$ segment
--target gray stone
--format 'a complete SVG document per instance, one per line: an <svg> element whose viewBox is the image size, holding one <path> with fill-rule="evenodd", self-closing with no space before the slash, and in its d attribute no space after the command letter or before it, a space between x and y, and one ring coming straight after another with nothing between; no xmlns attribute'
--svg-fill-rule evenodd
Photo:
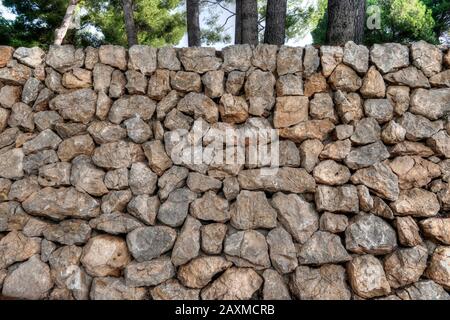
<svg viewBox="0 0 450 320"><path fill-rule="evenodd" d="M133 256L138 262L149 261L172 249L173 245L174 245L177 234L175 230L169 227L163 226L156 226L152 227L142 227L134 230L127 234L127 244L130 251Z"/></svg>

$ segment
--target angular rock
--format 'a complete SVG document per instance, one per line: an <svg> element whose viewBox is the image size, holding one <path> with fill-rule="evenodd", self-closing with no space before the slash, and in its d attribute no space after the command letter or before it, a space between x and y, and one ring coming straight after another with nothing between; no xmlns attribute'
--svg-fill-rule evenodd
<svg viewBox="0 0 450 320"><path fill-rule="evenodd" d="M136 288L126 285L124 278L108 277L95 277L92 283L90 294L89 296L91 300L145 300L147 295L147 290L144 288Z"/></svg>
<svg viewBox="0 0 450 320"><path fill-rule="evenodd" d="M345 215L339 214L334 214L330 212L326 212L321 215L320 220L320 230L325 231L332 233L339 233L344 232L348 225L348 219Z"/></svg>
<svg viewBox="0 0 450 320"><path fill-rule="evenodd" d="M412 43L411 48L412 59L414 65L422 70L427 77L430 77L437 73L441 72L442 65L443 53L438 47L428 43L424 41L420 41Z"/></svg>
<svg viewBox="0 0 450 320"><path fill-rule="evenodd" d="M202 256L204 257L199 257L192 260L187 264L180 266L179 270L177 275L182 284L190 288L202 288L206 286L213 278L217 274L231 267L232 263L220 256Z"/></svg>
<svg viewBox="0 0 450 320"><path fill-rule="evenodd" d="M304 300L351 300L351 291L350 291L346 281L346 273L344 268L339 265L325 265L318 268L312 268L305 266L299 266L293 274L290 283L291 292L299 299Z"/></svg>
<svg viewBox="0 0 450 320"><path fill-rule="evenodd" d="M197 198L196 194L192 192L186 188L182 188L176 190L172 192L164 203L159 207L158 216L157 215L158 220L167 225L173 227L178 227L183 224L188 213L190 203Z"/></svg>
<svg viewBox="0 0 450 320"><path fill-rule="evenodd" d="M352 67L353 69L359 73L364 73L368 71L369 65L369 51L366 47L362 45L358 45L351 41L345 44L343 62L348 65Z"/></svg>
<svg viewBox="0 0 450 320"><path fill-rule="evenodd" d="M271 204L277 211L279 221L287 231L291 234L295 241L302 244L306 242L315 231L318 230L319 224L319 216L312 204L307 202L297 195L293 194L286 195L282 193L278 193L273 196Z"/></svg>
<svg viewBox="0 0 450 320"><path fill-rule="evenodd" d="M332 160L326 160L321 162L314 168L313 175L317 183L319 183L333 186L337 185L341 185L347 183L351 176L351 174L348 168Z"/></svg>
<svg viewBox="0 0 450 320"><path fill-rule="evenodd" d="M219 69L221 65L221 59L217 58L215 53L215 49L211 47L193 47L189 48L182 48L179 52L180 59L186 71L191 71L202 74L208 71L211 71Z"/></svg>
<svg viewBox="0 0 450 320"><path fill-rule="evenodd" d="M386 254L392 252L397 246L396 234L393 228L384 220L372 214L359 214L350 221L345 233L346 238L345 241L346 249L354 253L363 254L365 253L379 255Z"/></svg>
<svg viewBox="0 0 450 320"><path fill-rule="evenodd" d="M324 120L311 120L302 122L292 127L288 128L283 128L278 130L280 137L291 140L297 143L300 143L308 139L317 139L321 141L325 140L327 136L335 127L333 123L330 120L326 119Z"/></svg>
<svg viewBox="0 0 450 320"><path fill-rule="evenodd" d="M424 220L420 221L420 227L424 235L427 237L442 243L446 245L450 245L450 218L429 218Z"/></svg>
<svg viewBox="0 0 450 320"><path fill-rule="evenodd" d="M334 100L336 104L337 110L342 122L345 124L361 119L364 115L362 104L362 100L359 94L355 93L345 93L339 90L334 94Z"/></svg>
<svg viewBox="0 0 450 320"><path fill-rule="evenodd" d="M11 231L0 240L0 269L4 269L17 262L25 261L34 255L40 253L40 239L33 237L30 238L25 236L23 233L15 231Z"/></svg>
<svg viewBox="0 0 450 320"><path fill-rule="evenodd" d="M389 121L393 118L393 107L388 99L369 99L364 101L364 110L367 117L372 117L376 120L381 124L385 123Z"/></svg>
<svg viewBox="0 0 450 320"><path fill-rule="evenodd" d="M54 284L50 274L50 269L48 265L39 260L39 256L35 255L28 260L28 261L21 264L6 277L3 284L2 295L16 298L32 300L37 300L46 298L48 293Z"/></svg>
<svg viewBox="0 0 450 320"><path fill-rule="evenodd" d="M130 95L137 94L143 94L146 92L147 88L147 81L146 77L142 73L132 70L128 70L125 74L125 75L127 79L127 83L125 87Z"/></svg>
<svg viewBox="0 0 450 320"><path fill-rule="evenodd" d="M399 187L402 189L408 189L424 187L430 183L432 179L439 177L441 175L441 171L438 165L432 162L416 156L402 156L396 158L389 164L392 170L399 178Z"/></svg>
<svg viewBox="0 0 450 320"><path fill-rule="evenodd" d="M123 139L127 136L126 130L120 126L104 121L96 121L91 124L87 129L87 130L97 144L104 144L112 142L116 142Z"/></svg>
<svg viewBox="0 0 450 320"><path fill-rule="evenodd" d="M337 161L345 159L350 152L352 147L352 142L348 139L344 140L343 140L330 143L324 146L323 150L320 154L320 159L331 159Z"/></svg>
<svg viewBox="0 0 450 320"><path fill-rule="evenodd" d="M200 198L195 199L190 206L190 210L189 211L192 216L196 218L204 221L225 222L230 219L229 205L227 200L218 195L212 191L208 191Z"/></svg>
<svg viewBox="0 0 450 320"><path fill-rule="evenodd" d="M95 165L102 168L111 169L117 169L129 167L131 163L131 154L130 146L127 142L123 141L113 142L104 144L96 148L92 156L92 159Z"/></svg>
<svg viewBox="0 0 450 320"><path fill-rule="evenodd" d="M230 235L225 238L224 248L224 252L229 260L230 260L237 266L258 268L263 269L270 267L270 262L267 242L263 234L253 230L246 231L240 231Z"/></svg>
<svg viewBox="0 0 450 320"><path fill-rule="evenodd" d="M59 71L60 72L65 72L75 67L82 67L84 60L84 54L82 49L77 49L72 45L51 45L46 56L46 64Z"/></svg>
<svg viewBox="0 0 450 320"><path fill-rule="evenodd" d="M372 66L369 70L365 76L363 80L362 86L360 89L361 94L366 98L385 98L386 88L382 75L377 71L376 67Z"/></svg>
<svg viewBox="0 0 450 320"><path fill-rule="evenodd" d="M354 169L359 169L369 167L376 164L381 162L389 158L390 154L385 145L380 141L373 143L368 145L355 148L349 153L345 159L345 163L349 168Z"/></svg>
<svg viewBox="0 0 450 320"><path fill-rule="evenodd" d="M49 104L50 105L50 109L58 111L64 119L69 120L76 122L80 122L86 124L91 121L95 114L97 97L95 93L92 89L81 89L68 93L59 95L52 99Z"/></svg>
<svg viewBox="0 0 450 320"><path fill-rule="evenodd" d="M415 217L429 217L434 216L438 213L440 209L440 205L436 194L426 190L418 188L414 188L409 190L403 190L401 191L397 200L391 203L391 207L396 215L404 216L405 215L411 215Z"/></svg>
<svg viewBox="0 0 450 320"><path fill-rule="evenodd" d="M206 73L206 74L202 76L202 82L205 87L205 93L208 97L213 98L217 98L222 96L224 92L224 80L225 74L223 70L219 70L215 71L210 71Z"/></svg>
<svg viewBox="0 0 450 320"><path fill-rule="evenodd" d="M150 139L153 135L151 127L144 121L140 118L138 117L134 117L136 118L131 118L125 121L124 122L125 128L126 126L128 136L133 142L138 144L143 143Z"/></svg>
<svg viewBox="0 0 450 320"><path fill-rule="evenodd" d="M201 248L205 253L210 254L220 254L222 251L223 243L227 230L227 225L219 223L210 223L212 224L203 225L201 228Z"/></svg>
<svg viewBox="0 0 450 320"><path fill-rule="evenodd" d="M186 93L191 92L197 92L197 93L201 92L202 87L201 78L199 74L192 72L179 71L174 74L171 74L171 85L173 89Z"/></svg>
<svg viewBox="0 0 450 320"><path fill-rule="evenodd" d="M362 256L358 256L348 263L347 270L351 286L355 293L364 298L370 298L387 295L391 290L381 263L377 258L371 255L364 255Z"/></svg>
<svg viewBox="0 0 450 320"><path fill-rule="evenodd" d="M95 144L90 135L78 135L80 136L75 136L65 140L61 142L58 148L58 156L61 161L70 161L76 157L82 155L90 156L93 152L95 148Z"/></svg>
<svg viewBox="0 0 450 320"><path fill-rule="evenodd" d="M173 166L165 172L158 180L158 185L159 189L158 194L161 200L165 200L172 191L183 186L186 178L188 177L189 170L183 167L177 166Z"/></svg>
<svg viewBox="0 0 450 320"><path fill-rule="evenodd" d="M125 283L129 286L135 287L154 286L158 285L163 282L175 276L175 269L169 258L163 257L164 258L155 259L151 261L146 261L138 263L134 262L130 263L124 270Z"/></svg>
<svg viewBox="0 0 450 320"><path fill-rule="evenodd" d="M442 117L450 111L450 89L449 88L445 89L431 89L433 90L417 89L411 96L411 103L410 112L419 115L423 116L431 120L437 120Z"/></svg>
<svg viewBox="0 0 450 320"><path fill-rule="evenodd" d="M148 97L140 95L132 95L134 96L124 97L119 99L114 102L109 113L108 117L111 122L115 124L119 124L124 120L138 116L145 121L150 120L156 108L156 103Z"/></svg>
<svg viewBox="0 0 450 320"><path fill-rule="evenodd" d="M371 60L377 67L380 70L384 73L392 72L409 65L409 51L408 47L400 44L394 43L388 43L384 44L376 44L371 48L370 55Z"/></svg>
<svg viewBox="0 0 450 320"><path fill-rule="evenodd" d="M229 46L222 49L223 59L224 59L223 63L222 68L225 72L229 72L235 70L243 71L247 71L251 66L251 60L253 55L251 46L247 44L242 44L244 45L239 45Z"/></svg>
<svg viewBox="0 0 450 320"><path fill-rule="evenodd" d="M147 93L150 98L157 100L161 100L171 91L170 80L170 71L166 70L158 69L149 80L148 87L148 91Z"/></svg>
<svg viewBox="0 0 450 320"><path fill-rule="evenodd" d="M149 46L141 45L132 45L128 51L129 59L128 64L128 68L133 70L137 70L146 75L150 75L156 70L157 66L157 49Z"/></svg>
<svg viewBox="0 0 450 320"><path fill-rule="evenodd" d="M157 286L150 290L150 294L154 300L199 300L200 290L198 289L189 289L181 285L178 280L171 279Z"/></svg>
<svg viewBox="0 0 450 320"><path fill-rule="evenodd" d="M122 212L126 207L132 197L132 194L130 190L121 190L119 191L112 191L102 197L101 208L102 213L105 214L112 213L116 211Z"/></svg>
<svg viewBox="0 0 450 320"><path fill-rule="evenodd" d="M398 178L392 171L388 166L382 163L377 163L372 166L367 168L360 169L355 172L351 178L351 182L355 184L362 184L369 188L377 195L385 199L393 201L397 200L400 192L398 184Z"/></svg>
<svg viewBox="0 0 450 320"><path fill-rule="evenodd" d="M0 106L4 108L10 109L15 103L20 101L22 90L20 86L12 86L6 85L0 88Z"/></svg>
<svg viewBox="0 0 450 320"><path fill-rule="evenodd" d="M158 211L160 207L160 202L158 197L156 196L151 197L147 195L139 195L135 197L128 203L127 208L128 213L129 213L143 222L148 225L154 225Z"/></svg>
<svg viewBox="0 0 450 320"><path fill-rule="evenodd" d="M99 49L99 59L101 63L112 66L121 70L125 70L127 67L127 54L125 48L117 45L102 45Z"/></svg>
<svg viewBox="0 0 450 320"><path fill-rule="evenodd" d="M278 97L274 114L274 128L280 128L289 127L308 120L308 110L309 102L308 98L304 97L287 96L289 97Z"/></svg>
<svg viewBox="0 0 450 320"><path fill-rule="evenodd" d="M435 282L441 285L448 290L450 289L450 273L448 268L450 261L450 247L438 246L435 250L431 258L431 261L426 272L426 276Z"/></svg>
<svg viewBox="0 0 450 320"><path fill-rule="evenodd" d="M249 107L244 97L238 96L233 96L227 93L228 94L224 94L220 100L219 110L221 119L227 123L242 123L246 121L249 116L248 111Z"/></svg>
<svg viewBox="0 0 450 320"><path fill-rule="evenodd" d="M66 220L57 224L53 224L44 229L43 234L44 238L50 241L60 243L64 245L81 245L87 242L91 235L91 229L88 223L84 221L80 220Z"/></svg>
<svg viewBox="0 0 450 320"><path fill-rule="evenodd" d="M318 93L314 95L314 98L310 102L310 116L314 119L322 120L327 119L331 120L333 123L337 123L338 121L336 113L334 109L334 104L331 96L327 93Z"/></svg>
<svg viewBox="0 0 450 320"><path fill-rule="evenodd" d="M357 192L356 187L352 185L346 185L338 187L332 187L324 185L318 185L315 195L315 200L316 206L318 211L341 212L355 213L359 212L359 200Z"/></svg>
<svg viewBox="0 0 450 320"><path fill-rule="evenodd" d="M344 53L343 48L336 46L321 46L320 50L321 58L322 72L325 77L326 77L330 76L336 67L338 65L343 62L342 61L344 56Z"/></svg>
<svg viewBox="0 0 450 320"><path fill-rule="evenodd" d="M277 80L276 86L276 90L277 96L294 96L303 95L303 81L301 77L296 75L288 74L289 75L284 75L279 77Z"/></svg>
<svg viewBox="0 0 450 320"><path fill-rule="evenodd" d="M153 227L142 227L134 230L127 234L127 245L132 255L138 262L149 261L172 249L173 245L174 245L177 234L175 230L169 227L163 226L155 226Z"/></svg>
<svg viewBox="0 0 450 320"><path fill-rule="evenodd" d="M351 256L347 252L341 242L341 239L336 235L327 232L317 231L312 235L310 239L301 246L298 253L298 260L301 265L318 265L345 262L351 260Z"/></svg>
<svg viewBox="0 0 450 320"><path fill-rule="evenodd" d="M431 280L422 280L396 293L403 300L450 300L450 295L442 287Z"/></svg>
<svg viewBox="0 0 450 320"><path fill-rule="evenodd" d="M26 212L32 215L46 217L57 220L62 220L68 217L79 218L83 219L94 218L100 214L99 205L98 201L86 194L80 192L73 188L56 188L46 187L28 197L22 204L23 207Z"/></svg>
<svg viewBox="0 0 450 320"><path fill-rule="evenodd" d="M8 179L17 179L23 177L24 173L24 154L22 149L12 149L0 154L0 177Z"/></svg>
<svg viewBox="0 0 450 320"><path fill-rule="evenodd" d="M89 225L94 229L103 231L107 233L115 235L120 234L125 234L137 228L144 226L143 224L130 215L118 212L112 213L103 213L100 217L90 220Z"/></svg>
<svg viewBox="0 0 450 320"><path fill-rule="evenodd" d="M290 74L294 74L303 71L303 54L304 48L299 47L280 46L277 57L277 72L279 76Z"/></svg>
<svg viewBox="0 0 450 320"><path fill-rule="evenodd" d="M368 118L364 118L356 122L355 129L353 133L350 138L352 142L359 145L363 145L372 143L377 142L380 138L381 129L377 121L374 118L370 117Z"/></svg>

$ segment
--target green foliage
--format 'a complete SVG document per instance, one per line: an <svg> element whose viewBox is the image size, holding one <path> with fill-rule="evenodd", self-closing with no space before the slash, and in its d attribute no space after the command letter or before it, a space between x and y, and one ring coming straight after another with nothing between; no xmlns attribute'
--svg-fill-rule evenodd
<svg viewBox="0 0 450 320"><path fill-rule="evenodd" d="M169 44L175 44L179 42L186 31L185 16L181 10L177 10L182 0L135 0L135 10L134 15L138 36L139 43L160 47ZM118 44L126 46L127 42L122 8L119 0L87 0L86 3L87 14L84 18L85 23L89 23L104 35L102 42Z"/></svg>
<svg viewBox="0 0 450 320"><path fill-rule="evenodd" d="M441 36L446 33L450 33L450 0L423 0L427 7L431 9L432 13L435 23L434 30L437 36Z"/></svg>
<svg viewBox="0 0 450 320"><path fill-rule="evenodd" d="M321 21L325 14L327 6L327 0L317 0L316 5L313 1L295 0L288 0L288 7L286 23L286 32L287 40L297 38L303 38L308 33L315 29Z"/></svg>
<svg viewBox="0 0 450 320"><path fill-rule="evenodd" d="M368 44L375 43L396 41L397 42L407 42L419 40L425 40L429 42L436 43L438 39L434 31L435 24L431 9L429 9L421 0L369 0L367 4L379 6L381 13L381 30L366 30L366 41Z"/></svg>

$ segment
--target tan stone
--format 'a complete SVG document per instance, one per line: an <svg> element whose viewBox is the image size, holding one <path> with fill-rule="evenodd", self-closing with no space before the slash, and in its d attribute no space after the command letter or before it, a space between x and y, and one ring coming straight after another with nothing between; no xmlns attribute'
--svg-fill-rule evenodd
<svg viewBox="0 0 450 320"><path fill-rule="evenodd" d="M275 128L280 128L289 127L308 120L309 100L305 97L301 97L290 96L286 97L278 97L274 114L274 124Z"/></svg>

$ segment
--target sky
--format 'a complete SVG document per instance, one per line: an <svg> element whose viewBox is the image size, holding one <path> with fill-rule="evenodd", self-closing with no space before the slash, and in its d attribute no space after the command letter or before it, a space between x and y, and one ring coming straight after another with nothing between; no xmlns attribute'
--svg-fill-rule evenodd
<svg viewBox="0 0 450 320"><path fill-rule="evenodd" d="M228 20L228 22L225 27L225 32L231 36L231 43L224 43L220 42L213 45L212 46L219 50L228 45L234 43L234 30L235 18L233 17ZM294 39L290 39L287 44L293 46L304 46L308 44L312 43L312 38L311 34L307 34L304 38ZM227 11L218 7L213 9L220 15L218 23L220 25L224 24L229 15ZM0 0L0 15L9 20L13 20L15 16L2 5L2 0ZM208 10L202 10L200 17L201 27L206 27L205 21L207 20L209 14ZM187 47L188 45L187 35L186 33L176 47ZM234 12L234 5L228 5L229 9Z"/></svg>

